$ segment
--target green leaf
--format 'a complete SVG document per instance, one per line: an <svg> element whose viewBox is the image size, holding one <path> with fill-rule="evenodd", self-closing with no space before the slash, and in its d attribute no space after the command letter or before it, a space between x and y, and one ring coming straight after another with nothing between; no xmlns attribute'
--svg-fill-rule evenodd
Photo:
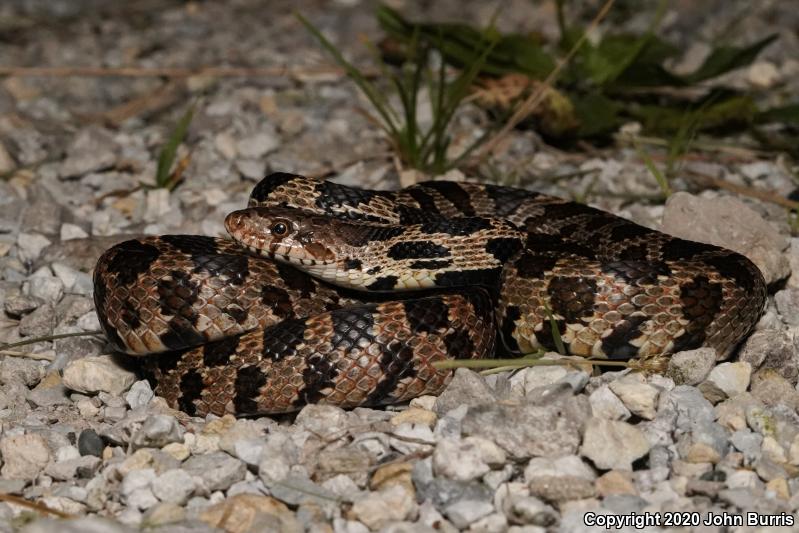
<svg viewBox="0 0 799 533"><path fill-rule="evenodd" d="M700 67L692 73L683 77L687 83L692 84L716 77L736 69L747 66L752 63L762 50L774 41L779 35L773 34L750 45L742 47L734 46L720 46L714 49Z"/></svg>
<svg viewBox="0 0 799 533"><path fill-rule="evenodd" d="M693 126L694 131L703 131L724 129L728 131L745 127L753 123L758 112L754 101L750 96L718 91L712 93L703 101L697 102L690 107L671 105L630 105L626 109L632 116L642 122L646 131L656 134L669 135L677 132L685 127L686 112L692 112L704 107L703 111L694 117L695 122ZM713 103L707 104L709 98Z"/></svg>
<svg viewBox="0 0 799 533"><path fill-rule="evenodd" d="M597 92L584 95L569 95L574 106L574 111L580 123L577 135L581 137L593 137L607 135L616 130L621 122L619 116L621 105Z"/></svg>
<svg viewBox="0 0 799 533"><path fill-rule="evenodd" d="M758 112L755 118L756 123L764 124L763 123L779 122L787 124L799 125L799 103L796 103L772 108Z"/></svg>
<svg viewBox="0 0 799 533"><path fill-rule="evenodd" d="M177 152L178 148L185 138L194 113L195 108L193 104L181 118L171 133L167 142L162 148L158 160L155 181L157 187L162 188L169 186L170 174Z"/></svg>

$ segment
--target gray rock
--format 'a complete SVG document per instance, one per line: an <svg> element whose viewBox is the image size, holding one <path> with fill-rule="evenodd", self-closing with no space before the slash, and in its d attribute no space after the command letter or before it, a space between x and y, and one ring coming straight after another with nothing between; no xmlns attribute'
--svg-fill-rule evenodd
<svg viewBox="0 0 799 533"><path fill-rule="evenodd" d="M738 450L744 454L744 458L747 465L753 464L761 455L761 447L763 440L762 435L746 430L740 430L732 433L730 440L733 446Z"/></svg>
<svg viewBox="0 0 799 533"><path fill-rule="evenodd" d="M51 335L56 325L56 320L55 311L52 305L48 303L39 307L29 314L22 317L19 324L19 331L20 335L30 337L41 337Z"/></svg>
<svg viewBox="0 0 799 533"><path fill-rule="evenodd" d="M799 326L799 289L789 288L777 292L774 296L774 301L780 316L785 323L791 326Z"/></svg>
<svg viewBox="0 0 799 533"><path fill-rule="evenodd" d="M789 242L777 229L763 219L759 214L736 198L731 196L723 196L712 198L705 198L678 191L669 197L664 208L662 231L684 239L707 243L733 250L751 259L764 275L766 282L770 284L786 277L790 274L789 263L783 251L788 247Z"/></svg>
<svg viewBox="0 0 799 533"><path fill-rule="evenodd" d="M101 457L105 446L103 441L95 431L91 429L87 429L80 432L77 443L79 452L83 456L92 456Z"/></svg>
<svg viewBox="0 0 799 533"><path fill-rule="evenodd" d="M20 232L18 236L17 243L19 249L18 254L18 258L24 262L32 262L38 259L43 250L51 244L51 241L44 236L38 233L32 233Z"/></svg>
<svg viewBox="0 0 799 533"><path fill-rule="evenodd" d="M40 382L45 374L45 368L42 361L18 357L5 357L0 362L0 382L5 383L16 381L23 383L29 387L34 386Z"/></svg>
<svg viewBox="0 0 799 533"><path fill-rule="evenodd" d="M465 528L480 519L491 514L494 510L494 506L489 502L483 501L461 500L450 505L445 509L445 513L455 526L459 528Z"/></svg>
<svg viewBox="0 0 799 533"><path fill-rule="evenodd" d="M96 393L102 391L115 395L120 395L130 387L136 380L136 375L132 372L121 367L112 356L103 355L87 357L70 362L63 371L63 384L73 390L84 393Z"/></svg>
<svg viewBox="0 0 799 533"><path fill-rule="evenodd" d="M243 462L230 456L223 452L214 452L203 455L193 456L183 463L182 468L191 475L202 480L202 487L207 491L226 490L234 483L243 479L247 468Z"/></svg>
<svg viewBox="0 0 799 533"><path fill-rule="evenodd" d="M264 155L277 149L280 145L280 139L276 136L274 130L264 130L242 139L235 144L238 152L242 157L252 159L261 159Z"/></svg>
<svg viewBox="0 0 799 533"><path fill-rule="evenodd" d="M452 503L463 500L489 501L492 496L492 491L484 484L476 481L466 482L456 481L441 477L434 477L433 473L432 460L428 459L415 462L412 471L412 479L417 491L417 497L418 501L430 500L437 508L442 509Z"/></svg>
<svg viewBox="0 0 799 533"><path fill-rule="evenodd" d="M635 427L625 422L595 418L591 418L586 425L584 438L580 453L592 461L598 468L605 469L631 470L633 461L645 456L650 448L650 444L642 432Z"/></svg>
<svg viewBox="0 0 799 533"><path fill-rule="evenodd" d="M34 480L51 460L51 453L46 441L41 435L30 433L3 437L0 441L0 454L3 460L3 465L0 473L4 478Z"/></svg>
<svg viewBox="0 0 799 533"><path fill-rule="evenodd" d="M480 405L493 403L495 398L492 392L481 375L468 369L458 368L455 372L452 380L447 387L437 399L434 406L434 411L437 415L442 416L451 410L463 405L471 407Z"/></svg>
<svg viewBox="0 0 799 533"><path fill-rule="evenodd" d="M130 441L134 449L146 447L153 447L160 448L172 442L182 442L184 433L183 429L175 418L169 415L150 415L145 420L141 427L132 437Z"/></svg>
<svg viewBox="0 0 799 533"><path fill-rule="evenodd" d="M771 369L765 369L759 371L753 375L751 382L751 394L766 405L771 406L784 405L795 409L799 408L799 394L791 383L786 380L782 375Z"/></svg>
<svg viewBox="0 0 799 533"><path fill-rule="evenodd" d="M494 467L500 467L506 460L505 452L490 440L475 436L462 439L447 438L439 442L433 455L433 466L437 475L461 481L467 481L475 479L484 475Z"/></svg>
<svg viewBox="0 0 799 533"><path fill-rule="evenodd" d="M632 373L624 376L610 383L609 388L624 404L632 413L642 418L649 420L654 418L656 410L656 403L659 393L658 389L646 383L644 376L639 373Z"/></svg>
<svg viewBox="0 0 799 533"><path fill-rule="evenodd" d="M667 371L667 375L678 385L696 385L702 382L710 372L716 363L716 353L714 349L710 348L697 348L699 349L679 352L675 354L670 358Z"/></svg>
<svg viewBox="0 0 799 533"><path fill-rule="evenodd" d="M748 362L720 363L710 373L705 383L713 385L726 395L726 397L732 397L746 391L749 386L752 368Z"/></svg>
<svg viewBox="0 0 799 533"><path fill-rule="evenodd" d="M296 475L292 474L279 481L263 479L263 482L273 497L289 505L295 505L310 504L325 508L336 505L339 500L336 494L324 488L310 480L305 476Z"/></svg>
<svg viewBox="0 0 799 533"><path fill-rule="evenodd" d="M549 502L561 503L573 500L581 500L596 497L596 490L593 482L582 477L572 476L549 476L537 476L532 479L529 484L530 493L535 496Z"/></svg>
<svg viewBox="0 0 799 533"><path fill-rule="evenodd" d="M631 413L617 395L613 393L608 385L602 385L589 394L589 402L594 416L613 420L627 420L631 415Z"/></svg>
<svg viewBox="0 0 799 533"><path fill-rule="evenodd" d="M63 297L65 288L63 283L58 277L47 275L38 275L30 278L28 286L28 291L31 296L45 302L53 304L57 303Z"/></svg>
<svg viewBox="0 0 799 533"><path fill-rule="evenodd" d="M354 503L351 510L353 516L373 530L382 528L390 523L405 520L418 508L412 494L400 485L392 485L377 492L371 492Z"/></svg>
<svg viewBox="0 0 799 533"><path fill-rule="evenodd" d="M119 488L121 499L130 506L143 510L156 505L158 501L153 494L151 489L152 483L156 478L156 472L151 467L129 471L123 478Z"/></svg>
<svg viewBox="0 0 799 533"><path fill-rule="evenodd" d="M799 348L794 333L781 330L767 329L756 331L746 340L739 353L739 360L750 363L753 370L764 369L771 369L776 371L792 384L795 385L799 376Z"/></svg>
<svg viewBox="0 0 799 533"><path fill-rule="evenodd" d="M114 141L113 136L108 130L92 125L81 130L75 137L67 152L67 157L62 164L59 173L62 178L69 178L83 175L95 171L103 170L112 167L116 160L116 152L118 148Z"/></svg>
<svg viewBox="0 0 799 533"><path fill-rule="evenodd" d="M10 316L14 318L19 318L37 309L43 302L37 298L29 295L21 294L17 294L17 295L6 298L4 302L4 311Z"/></svg>
<svg viewBox="0 0 799 533"><path fill-rule="evenodd" d="M569 396L558 396L549 401L545 399L538 403L491 404L470 408L463 421L463 434L480 436L492 440L514 458L521 459L537 456L557 456L576 452L580 442L580 429L587 418L590 408L585 397L573 397L569 386L565 385Z"/></svg>
<svg viewBox="0 0 799 533"><path fill-rule="evenodd" d="M565 476L582 478L591 481L595 480L596 475L593 469L585 463L577 455L568 455L563 457L551 458L535 458L531 459L524 471L524 479L529 482L536 477L556 477Z"/></svg>
<svg viewBox="0 0 799 533"><path fill-rule="evenodd" d="M125 399L130 408L134 409L147 406L154 396L151 386L147 380L141 380L134 383L126 394Z"/></svg>
<svg viewBox="0 0 799 533"><path fill-rule="evenodd" d="M100 457L90 456L85 456L51 463L45 468L44 473L57 480L69 480L77 477L86 478L92 477L100 466L101 462Z"/></svg>
<svg viewBox="0 0 799 533"><path fill-rule="evenodd" d="M80 517L68 520L60 519L40 518L24 526L19 533L134 533L135 530L128 527L120 523L106 518L94 517Z"/></svg>
<svg viewBox="0 0 799 533"><path fill-rule="evenodd" d="M177 469L172 469L164 472L156 477L152 483L152 492L161 502L174 503L180 505L184 505L192 495L196 487L193 477L183 470Z"/></svg>

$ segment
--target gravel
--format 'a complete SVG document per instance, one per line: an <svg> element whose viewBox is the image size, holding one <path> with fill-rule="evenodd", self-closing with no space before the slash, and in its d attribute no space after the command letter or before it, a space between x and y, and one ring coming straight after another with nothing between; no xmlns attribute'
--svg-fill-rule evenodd
<svg viewBox="0 0 799 533"><path fill-rule="evenodd" d="M68 520L35 515L11 501L0 502L0 530L30 533L162 531L330 531L337 533L454 531L531 533L597 530L583 524L587 512L605 515L675 511L739 515L748 511L779 516L799 510L799 275L799 238L791 237L783 207L721 191L677 192L662 206L645 200L661 193L636 150L610 145L598 153L552 151L532 130L518 130L491 163L501 176L517 176L524 186L568 198L584 190L593 205L677 235L738 250L759 265L775 290L756 329L731 355L704 348L674 354L664 376L628 371L591 374L584 367L542 366L489 375L459 368L443 394L384 409L307 406L295 415L239 419L230 416L194 418L172 409L98 336L42 341L4 351L0 358L0 491L76 517ZM266 172L284 171L333 176L338 182L378 189L393 189L416 173L396 171L380 130L358 110L365 105L351 82L337 74L309 72L326 56L288 10L266 8L262 0L227 3L169 1L156 11L109 5L99 20L92 0L33 2L12 0L1 5L3 65L62 66L71 64L155 67L226 65L299 68L299 75L229 78L4 77L0 96L0 343L99 329L93 305L92 269L101 251L133 235L168 233L222 235L224 214L244 205L250 189ZM674 66L691 72L710 50L705 41L733 22L745 42L775 30L782 36L748 69L729 75L740 87L779 87L786 95L799 89L795 14L790 9L735 0L732 7L669 8L663 30L689 50ZM742 152L733 158L704 152L706 159L683 161L687 168L786 197L795 187L787 158ZM372 1L340 0L325 4L303 1L295 5L359 65L370 59L357 36L377 34ZM160 151L190 101L196 112L176 159L186 164L181 184L171 191L153 186ZM509 3L498 17L499 28L557 39L550 4ZM486 21L484 2L398 2L413 18ZM483 119L468 112L456 116L456 140L483 132ZM649 27L643 10L630 16L621 29ZM745 9L748 16L736 22L728 17ZM672 189L687 188L678 175Z"/></svg>

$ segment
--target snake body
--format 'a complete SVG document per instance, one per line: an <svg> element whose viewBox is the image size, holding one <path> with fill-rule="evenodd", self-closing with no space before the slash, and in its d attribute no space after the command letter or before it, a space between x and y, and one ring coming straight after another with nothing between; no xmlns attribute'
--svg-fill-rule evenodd
<svg viewBox="0 0 799 533"><path fill-rule="evenodd" d="M765 304L766 287L762 274L747 257L722 248L672 237L588 206L524 190L492 185L438 181L421 183L399 191L368 191L280 172L266 177L253 189L248 208L229 215L225 223L235 241L198 236L166 235L127 241L110 248L99 259L94 276L96 309L107 338L116 350L139 356L140 366L171 405L193 415L277 413L291 411L313 401L349 407L392 403L442 391L451 373L431 364L444 359L492 357L497 351L513 354L556 349L559 339L570 354L613 359L637 358L660 365L671 353L708 345L724 356L753 328Z"/></svg>

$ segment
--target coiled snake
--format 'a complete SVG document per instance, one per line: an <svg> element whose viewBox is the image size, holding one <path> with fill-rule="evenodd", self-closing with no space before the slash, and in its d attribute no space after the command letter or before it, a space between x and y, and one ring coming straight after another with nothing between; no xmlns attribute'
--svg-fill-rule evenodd
<svg viewBox="0 0 799 533"><path fill-rule="evenodd" d="M614 359L638 358L658 363L677 351L708 345L725 355L753 328L765 304L766 284L757 267L742 255L710 245L678 239L584 205L519 189L491 185L434 181L393 192L364 190L279 172L266 177L253 189L247 209L229 214L225 224L236 241L192 235L165 235L126 241L107 250L98 261L94 276L96 309L107 338L116 350L138 355L143 370L171 405L193 415L291 412L312 401L345 406L388 404L442 391L452 372L433 368L432 363L443 359L492 357L496 351L514 354L556 348L555 327L569 354Z"/></svg>

